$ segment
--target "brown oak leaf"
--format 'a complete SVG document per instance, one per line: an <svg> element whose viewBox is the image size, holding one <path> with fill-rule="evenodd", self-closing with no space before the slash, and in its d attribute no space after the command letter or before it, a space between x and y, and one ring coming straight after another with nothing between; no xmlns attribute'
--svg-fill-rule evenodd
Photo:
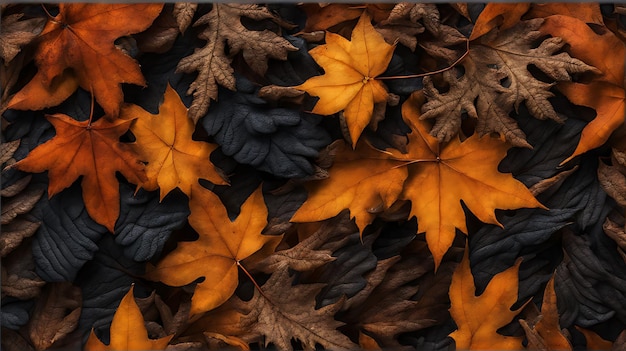
<svg viewBox="0 0 626 351"><path fill-rule="evenodd" d="M198 76L190 86L187 93L192 94L194 99L189 111L190 118L195 122L206 114L211 100L217 100L218 84L231 90L235 90L235 82L234 71L230 64L234 55L241 53L246 63L258 74L264 75L267 69L269 58L286 60L288 51L298 50L285 39L270 30L259 31L249 30L240 22L244 18L255 20L271 20L283 26L288 26L266 7L254 4L237 4L215 3L210 12L201 17L195 22L194 26L206 25L205 29L199 34L199 38L208 41L202 49L196 49L193 54L182 59L177 66L177 71L188 73L198 72Z"/></svg>
<svg viewBox="0 0 626 351"><path fill-rule="evenodd" d="M570 74L586 72L599 72L594 68L564 52L556 54L566 43L563 39L556 37L546 39L536 48L532 43L544 35L539 29L544 19L535 19L521 22L506 30L494 30L476 40L471 42L469 52L461 63L463 70L454 69L444 72L443 79L449 86L449 90L444 93L439 91L431 77L424 77L424 92L428 101L422 107L422 119L437 119L430 133L441 141L448 141L459 132L463 113L477 119L476 131L480 136L495 132L501 134L515 146L531 147L525 139L525 135L509 115L513 109L517 110L520 104L524 103L532 115L539 119L551 119L558 122L562 121L548 99L554 95L549 89L557 82L571 80ZM527 68L533 64L554 82L548 83L535 78Z"/></svg>
<svg viewBox="0 0 626 351"><path fill-rule="evenodd" d="M293 279L289 275L287 266L283 266L275 271L270 278L261 288L262 292L255 290L253 298L249 301L245 302L236 298L235 305L242 313L240 321L241 327L244 332L240 337L248 342L263 340L265 345L272 343L280 350L293 350L291 339L295 338L301 342L304 350L314 351L317 343L326 349L339 350L355 349L356 345L346 336L336 330L342 323L334 319L334 315L341 309L341 301L315 310L315 298L324 284L293 284Z"/></svg>

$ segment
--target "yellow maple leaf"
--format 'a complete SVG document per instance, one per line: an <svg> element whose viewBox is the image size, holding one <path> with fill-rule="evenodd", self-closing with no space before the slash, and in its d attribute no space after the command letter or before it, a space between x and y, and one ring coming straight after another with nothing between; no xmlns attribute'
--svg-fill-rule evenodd
<svg viewBox="0 0 626 351"><path fill-rule="evenodd" d="M136 142L132 145L134 150L142 160L147 161L146 172L148 181L141 184L144 189L151 190L160 189L160 196L161 200L172 190L177 187L190 197L192 186L197 183L199 178L205 179L217 184L227 184L208 158L211 152L216 149L217 145L191 139L195 126L193 122L188 116L188 110L182 102L175 90L168 85L164 95L164 103L160 106L158 115L153 115L136 105L128 104L122 107L121 118L136 118L130 129L136 137Z"/></svg>
<svg viewBox="0 0 626 351"><path fill-rule="evenodd" d="M174 335L167 336L159 339L150 339L145 325L144 319L133 295L134 287L131 287L120 303L112 320L110 331L110 344L106 345L100 341L92 330L85 346L85 351L108 351L131 350L135 351L144 350L164 350Z"/></svg>
<svg viewBox="0 0 626 351"><path fill-rule="evenodd" d="M370 123L375 103L385 102L388 94L385 85L375 78L385 71L391 59L395 46L387 44L382 35L377 32L371 24L368 14L363 14L354 29L350 41L337 34L326 32L326 44L316 47L308 52L324 70L325 75L312 77L302 84L294 87L320 98L313 109L313 113L325 115L331 115L343 110L354 148L364 128Z"/></svg>

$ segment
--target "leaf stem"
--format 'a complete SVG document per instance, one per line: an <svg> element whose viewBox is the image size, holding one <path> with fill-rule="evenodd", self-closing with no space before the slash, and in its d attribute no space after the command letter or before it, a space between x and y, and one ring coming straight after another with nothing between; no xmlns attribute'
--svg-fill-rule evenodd
<svg viewBox="0 0 626 351"><path fill-rule="evenodd" d="M470 43L469 39L466 39L466 49L464 53L454 62L448 66L441 69L429 72L418 74L413 75L397 76L389 76L377 77L374 79L381 80L399 79L416 78L423 77L432 75L444 72L454 67L462 61L469 53L469 43Z"/></svg>
<svg viewBox="0 0 626 351"><path fill-rule="evenodd" d="M264 293L260 286L258 284L252 276L244 266L242 265L241 264L239 260L235 260L237 265L248 277L259 292L266 300L271 301Z"/></svg>

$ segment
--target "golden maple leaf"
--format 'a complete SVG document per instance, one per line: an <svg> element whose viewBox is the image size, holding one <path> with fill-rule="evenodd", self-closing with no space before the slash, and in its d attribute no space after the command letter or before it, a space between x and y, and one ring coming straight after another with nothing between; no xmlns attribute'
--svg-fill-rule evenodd
<svg viewBox="0 0 626 351"><path fill-rule="evenodd" d="M117 120L112 123L102 117L93 123L91 119L80 122L64 114L46 115L46 117L53 125L57 133L55 137L34 149L23 159L12 166L24 171L37 173L47 171L49 179L48 194L51 197L74 183L79 177L83 175L81 183L86 210L96 222L105 226L110 232L114 232L114 227L119 214L120 206L119 183L116 177L118 170L130 183L139 184L146 180L144 166L127 144L119 142L119 138L128 130L131 120Z"/></svg>
<svg viewBox="0 0 626 351"><path fill-rule="evenodd" d="M141 184L146 190L154 190L159 187L161 200L172 190L177 187L190 197L192 186L197 183L199 178L208 180L215 184L227 184L209 160L210 153L216 149L217 145L193 140L192 135L195 129L193 121L189 118L187 109L174 89L168 84L164 96L164 103L160 106L158 115L153 115L134 104L129 104L122 107L120 118L136 118L131 126L131 130L136 137L136 143L132 144L133 149L142 160L147 161L146 172L148 181Z"/></svg>
<svg viewBox="0 0 626 351"><path fill-rule="evenodd" d="M417 216L419 232L426 232L426 239L437 267L453 242L456 228L467 234L464 212L460 200L483 222L500 225L494 213L494 209L515 209L525 207L543 207L523 184L516 180L509 174L499 173L498 166L510 146L499 139L474 135L462 142L457 137L448 143L442 144L428 134L428 126L419 119L422 96L416 92L402 107L403 117L412 130L408 137L408 152L403 154L396 150L378 151L366 145L357 145L356 150L338 147L336 157L327 179L312 182L307 185L309 195L307 200L292 217L293 222L317 221L335 216L344 209L349 209L361 232L375 217L375 213L387 209L398 199L410 200L412 204L410 217Z"/></svg>
<svg viewBox="0 0 626 351"><path fill-rule="evenodd" d="M102 351L125 350L133 351L148 350L164 350L174 335L167 336L159 339L150 339L145 325L144 319L133 295L134 285L124 297L117 309L112 321L110 331L110 344L106 345L100 341L92 330L88 340L85 345L85 351Z"/></svg>
<svg viewBox="0 0 626 351"><path fill-rule="evenodd" d="M387 44L382 35L377 32L371 24L368 14L363 14L354 29L350 41L337 34L326 32L326 44L316 47L308 52L324 70L325 75L312 77L302 84L294 87L320 98L313 109L313 113L325 115L331 115L343 110L354 148L364 128L370 123L375 103L385 102L388 94L385 85L375 78L385 71L391 59L395 46Z"/></svg>
<svg viewBox="0 0 626 351"><path fill-rule="evenodd" d="M480 296L475 296L475 288L474 279L471 272L468 251L466 247L465 255L453 275L449 293L451 304L449 311L456 324L458 329L449 335L455 340L456 349L463 350L517 350L522 349L522 337L505 336L497 333L498 329L511 322L516 315L520 312L523 307L511 312L511 306L518 300L518 273L521 259L512 267L494 276Z"/></svg>
<svg viewBox="0 0 626 351"><path fill-rule="evenodd" d="M216 195L206 189L193 190L194 195L190 200L190 209L189 224L199 233L199 240L192 242L180 242L177 247L145 275L148 279L161 281L172 286L182 286L190 283L201 277L206 279L199 283L192 298L190 311L192 315L210 310L224 303L234 292L238 284L238 267L243 267L240 262L249 257L267 245L277 245L282 236L266 236L260 234L267 224L267 210L260 187L243 204L239 215L233 222L229 219L226 209Z"/></svg>

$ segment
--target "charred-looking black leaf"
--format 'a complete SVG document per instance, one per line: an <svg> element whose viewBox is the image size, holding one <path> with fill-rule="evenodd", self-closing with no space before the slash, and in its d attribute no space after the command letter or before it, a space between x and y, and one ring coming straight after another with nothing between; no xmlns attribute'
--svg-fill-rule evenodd
<svg viewBox="0 0 626 351"><path fill-rule="evenodd" d="M318 155L318 151L330 142L329 134L318 125L322 117L290 109L270 107L265 101L256 95L257 88L249 81L242 77L237 77L237 93L221 88L219 101L211 106L209 113L202 119L202 124L209 135L213 135L225 154L244 164L249 164L260 170L285 178L304 177L315 172L310 160Z"/></svg>
<svg viewBox="0 0 626 351"><path fill-rule="evenodd" d="M269 84L284 86L293 86L301 84L312 76L319 75L322 71L312 57L308 53L309 48L305 40L301 38L290 36L285 36L285 39L289 41L292 45L298 48L298 51L292 51L287 54L288 59L286 61L278 60L272 60L268 62L268 69L265 77Z"/></svg>
<svg viewBox="0 0 626 351"><path fill-rule="evenodd" d="M566 229L563 238L563 249L566 257L556 270L555 285L562 327L568 327L574 325L589 327L609 320L615 316L622 324L626 324L626 264L617 251L616 243L605 235L602 227L603 221L600 221L580 234ZM609 202L605 207L600 218L604 219L612 207Z"/></svg>
<svg viewBox="0 0 626 351"><path fill-rule="evenodd" d="M184 194L178 191L170 192L160 203L158 191L148 192L141 189L135 195L135 185L120 182L120 196L121 200L120 215L115 226L115 242L123 247L124 255L137 261L147 261L160 252L173 230L182 227L189 214L188 201Z"/></svg>
<svg viewBox="0 0 626 351"><path fill-rule="evenodd" d="M109 328L114 314L121 300L133 283L137 283L135 287L135 292L138 296L146 292L143 286L135 279L145 272L145 265L128 258L123 254L112 235L106 235L98 243L98 251L90 262L89 262L79 271L75 283L82 289L83 302L81 315L79 321L79 329L85 341L93 327L99 339L106 343L109 343Z"/></svg>
<svg viewBox="0 0 626 351"><path fill-rule="evenodd" d="M8 328L14 330L18 329L30 320L29 313L34 303L33 299L24 301L11 297L3 297L1 302L0 321L0 325L4 328Z"/></svg>
<svg viewBox="0 0 626 351"><path fill-rule="evenodd" d="M79 269L88 261L92 259L94 254L98 249L97 242L108 232L106 228L96 223L89 217L83 202L80 185L77 181L69 188L54 196L50 200L45 194L33 210L32 214L41 224L33 240L32 248L36 266L36 273L43 279L50 282L73 281Z"/></svg>

